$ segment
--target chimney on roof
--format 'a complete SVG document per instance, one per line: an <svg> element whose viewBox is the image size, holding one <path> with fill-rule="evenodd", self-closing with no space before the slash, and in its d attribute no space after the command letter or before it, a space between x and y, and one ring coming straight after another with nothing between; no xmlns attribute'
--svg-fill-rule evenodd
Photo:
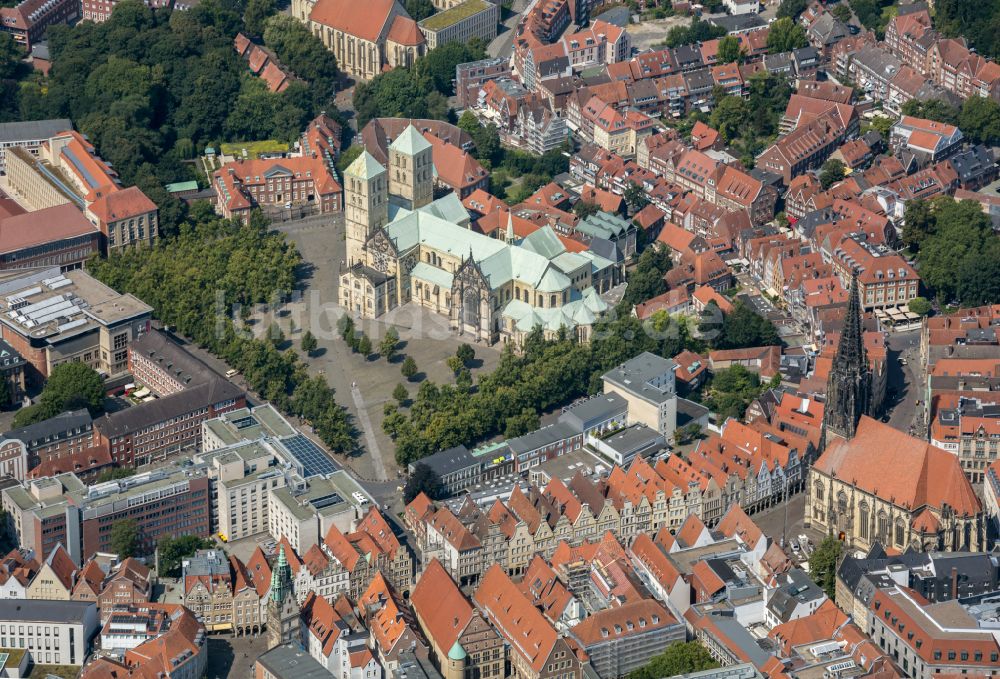
<svg viewBox="0 0 1000 679"><path fill-rule="evenodd" d="M953 566L951 569L951 593L952 599L958 599L958 572L957 568Z"/></svg>

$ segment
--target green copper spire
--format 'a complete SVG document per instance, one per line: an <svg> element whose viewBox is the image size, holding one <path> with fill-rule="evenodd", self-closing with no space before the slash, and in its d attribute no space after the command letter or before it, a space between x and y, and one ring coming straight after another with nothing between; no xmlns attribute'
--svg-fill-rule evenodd
<svg viewBox="0 0 1000 679"><path fill-rule="evenodd" d="M270 598L276 603L281 603L290 584L290 569L285 554L285 549L283 545L279 548L278 558L272 571Z"/></svg>

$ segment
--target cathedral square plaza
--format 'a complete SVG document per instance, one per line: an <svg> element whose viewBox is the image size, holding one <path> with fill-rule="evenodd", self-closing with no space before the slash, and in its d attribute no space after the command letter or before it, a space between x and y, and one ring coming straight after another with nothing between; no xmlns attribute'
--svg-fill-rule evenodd
<svg viewBox="0 0 1000 679"><path fill-rule="evenodd" d="M490 346L459 335L448 327L447 318L412 303L399 306L378 319L355 319L356 327L369 336L376 347L390 325L395 328L400 336L398 355L391 363L380 357L368 361L350 349L336 333L335 325L343 310L337 304L341 262L346 257L342 215L323 215L283 224L279 228L299 249L309 269L308 277L302 280L304 302L287 305L289 316L277 318L288 337L297 345L303 332L288 334L288 321L293 318L298 328L308 328L307 320L311 318L309 305L329 305L330 311L311 330L318 340L318 349L305 359L312 374L323 374L351 413L360 429L359 409L365 411L371 424L372 433L390 477L396 479L396 466L391 439L382 431L383 405L392 400L392 392L398 383L403 383L414 396L421 381L408 382L400 372L403 356L412 356L418 367L418 375L439 384L451 382L453 374L446 362L463 342L471 343L477 355L471 369L473 376L493 370L500 355L499 346ZM371 455L361 455L342 461L364 478L374 479L378 477ZM356 382L361 403L352 398L352 382Z"/></svg>

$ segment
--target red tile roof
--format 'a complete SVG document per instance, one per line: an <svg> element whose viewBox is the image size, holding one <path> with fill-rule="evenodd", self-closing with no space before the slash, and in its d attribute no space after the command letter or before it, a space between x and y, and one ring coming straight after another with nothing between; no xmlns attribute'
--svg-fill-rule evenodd
<svg viewBox="0 0 1000 679"><path fill-rule="evenodd" d="M59 240L92 234L97 234L97 230L76 206L70 203L16 215L5 219L0 219L0 253L8 253Z"/></svg>
<svg viewBox="0 0 1000 679"><path fill-rule="evenodd" d="M136 217L157 211L157 206L137 187L134 186L111 192L98 197L88 208L103 224Z"/></svg>
<svg viewBox="0 0 1000 679"><path fill-rule="evenodd" d="M428 565L411 594L411 603L422 625L424 632L435 645L447 653L457 641L473 618L474 610L471 604L438 560L434 558Z"/></svg>
<svg viewBox="0 0 1000 679"><path fill-rule="evenodd" d="M815 463L816 470L828 475L834 475L843 482L856 484L860 488L896 505L914 511L926 506L941 510L946 503L960 516L972 516L982 511L982 506L965 475L956 456L871 418L862 417L858 425L856 436L849 441L836 440ZM892 474L884 474L887 469L895 470Z"/></svg>
<svg viewBox="0 0 1000 679"><path fill-rule="evenodd" d="M309 17L311 21L340 30L348 34L370 42L377 41L389 20L395 5L395 0L368 0L361 2L354 0L318 0L311 10Z"/></svg>
<svg viewBox="0 0 1000 679"><path fill-rule="evenodd" d="M411 18L400 15L395 18L388 34L387 39L404 46L415 46L424 44L425 39L416 22Z"/></svg>
<svg viewBox="0 0 1000 679"><path fill-rule="evenodd" d="M621 639L677 624L679 623L660 603L652 599L641 599L598 611L570 629L570 633L578 639L586 647L602 643L614 639Z"/></svg>
<svg viewBox="0 0 1000 679"><path fill-rule="evenodd" d="M536 673L542 671L559 637L554 627L510 579L498 564L493 564L485 574L474 596L477 605L511 645L513 650L523 657Z"/></svg>

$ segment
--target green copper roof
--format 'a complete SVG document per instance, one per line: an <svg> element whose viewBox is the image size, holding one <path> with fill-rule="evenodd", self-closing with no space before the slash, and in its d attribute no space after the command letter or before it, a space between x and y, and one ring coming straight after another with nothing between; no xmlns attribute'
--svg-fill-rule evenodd
<svg viewBox="0 0 1000 679"><path fill-rule="evenodd" d="M469 214L456 194L452 192L418 209L419 211L431 214L444 220L464 227L468 227L469 221Z"/></svg>
<svg viewBox="0 0 1000 679"><path fill-rule="evenodd" d="M290 569L286 558L284 545L279 547L277 559L274 567L272 571L270 596L273 601L277 603L281 603L290 585Z"/></svg>
<svg viewBox="0 0 1000 679"><path fill-rule="evenodd" d="M467 658L466 653L463 648L457 640L453 645L448 654L449 659L456 660L463 660Z"/></svg>
<svg viewBox="0 0 1000 679"><path fill-rule="evenodd" d="M551 228L547 224L524 238L520 244L521 246L545 257L550 260L564 252L565 252L565 247Z"/></svg>
<svg viewBox="0 0 1000 679"><path fill-rule="evenodd" d="M453 275L445 270L437 268L425 262L418 262L410 272L410 276L438 286L446 291L450 291L453 283Z"/></svg>
<svg viewBox="0 0 1000 679"><path fill-rule="evenodd" d="M395 150L405 155L413 156L432 147L426 138L410 123L397 139L394 140L389 147L390 150Z"/></svg>
<svg viewBox="0 0 1000 679"><path fill-rule="evenodd" d="M348 167L345 172L345 175L367 180L380 174L385 173L385 168L365 149Z"/></svg>

